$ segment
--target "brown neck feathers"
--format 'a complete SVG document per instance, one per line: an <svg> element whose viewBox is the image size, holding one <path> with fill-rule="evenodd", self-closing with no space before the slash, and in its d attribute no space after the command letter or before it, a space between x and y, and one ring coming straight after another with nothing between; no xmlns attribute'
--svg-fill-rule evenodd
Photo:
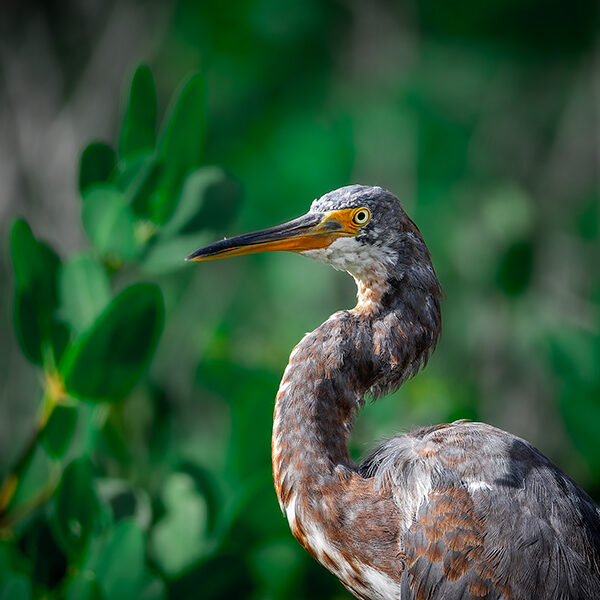
<svg viewBox="0 0 600 600"><path fill-rule="evenodd" d="M347 442L356 412L362 404L367 393L376 396L396 389L425 363L437 340L440 331L439 288L436 278L434 289L415 290L406 279L387 281L383 292L378 291L377 300L367 307L364 303L360 310L338 312L300 342L293 351L283 377L276 401L272 445L273 470L277 493L282 508L286 506L294 489L299 486L324 485L338 467L356 470L347 451Z"/></svg>

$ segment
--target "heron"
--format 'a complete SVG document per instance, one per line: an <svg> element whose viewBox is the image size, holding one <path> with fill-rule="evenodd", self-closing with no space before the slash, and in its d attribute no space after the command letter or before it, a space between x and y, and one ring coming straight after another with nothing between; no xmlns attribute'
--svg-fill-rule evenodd
<svg viewBox="0 0 600 600"><path fill-rule="evenodd" d="M329 192L313 202L308 213L285 224L215 242L188 255L188 260L201 261L275 250L293 251L347 272L356 280L358 301L354 309L338 311L312 332L305 335L292 352L276 397L272 437L273 476L277 498L294 536L316 560L333 573L354 596L364 600L457 599L600 599L600 509L576 483L529 442L491 425L463 420L418 429L386 439L358 465L352 459L346 446L357 413L369 396L375 398L395 390L427 363L441 332L440 285L422 235L394 194L380 187L352 185Z"/></svg>

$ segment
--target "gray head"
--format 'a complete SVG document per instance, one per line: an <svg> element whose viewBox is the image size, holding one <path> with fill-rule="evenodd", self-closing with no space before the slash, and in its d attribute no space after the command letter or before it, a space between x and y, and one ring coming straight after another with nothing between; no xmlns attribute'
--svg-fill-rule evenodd
<svg viewBox="0 0 600 600"><path fill-rule="evenodd" d="M340 188L328 193L312 203L309 213L337 215L339 211L353 211L348 214L358 223L355 235L338 237L325 248L303 251L302 253L319 261L328 263L338 269L347 271L357 279L368 284L374 281L384 282L394 279L404 279L411 271L413 276L429 278L435 276L427 248L418 229L405 212L396 196L380 187L353 185Z"/></svg>
<svg viewBox="0 0 600 600"><path fill-rule="evenodd" d="M368 287L375 285L383 292L393 282L404 282L420 288L439 288L427 249L418 229L404 211L399 200L390 192L380 187L351 185L330 192L313 202L307 214L288 223L260 231L216 242L191 254L188 260L205 260L272 250L286 250L300 253L348 272L359 282Z"/></svg>

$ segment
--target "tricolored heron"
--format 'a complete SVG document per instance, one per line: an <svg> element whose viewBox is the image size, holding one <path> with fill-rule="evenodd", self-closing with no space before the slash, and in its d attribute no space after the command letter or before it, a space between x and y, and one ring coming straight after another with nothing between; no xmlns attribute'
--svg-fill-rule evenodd
<svg viewBox="0 0 600 600"><path fill-rule="evenodd" d="M292 250L351 273L359 288L356 308L337 312L313 332L306 335L292 352L276 398L272 443L273 473L278 500L295 537L318 561L338 577L352 594L364 599L600 599L600 510L586 493L544 455L524 440L486 424L462 421L420 429L386 440L358 465L353 462L346 447L354 418L366 395L377 396L396 389L425 364L441 333L440 288L424 239L395 196L382 188L354 185L335 190L314 201L306 215L282 225L214 243L191 254L189 260L206 260L273 250Z"/></svg>

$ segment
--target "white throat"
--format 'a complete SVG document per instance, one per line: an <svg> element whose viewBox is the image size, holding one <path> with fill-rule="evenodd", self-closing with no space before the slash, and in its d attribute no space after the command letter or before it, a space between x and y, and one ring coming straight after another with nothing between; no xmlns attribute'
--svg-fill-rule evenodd
<svg viewBox="0 0 600 600"><path fill-rule="evenodd" d="M302 251L302 254L322 263L329 264L338 270L346 271L356 280L358 301L355 311L370 312L379 301L387 289L387 274L394 262L393 252L388 249L371 244L363 244L355 238L345 237L337 239L326 248Z"/></svg>

